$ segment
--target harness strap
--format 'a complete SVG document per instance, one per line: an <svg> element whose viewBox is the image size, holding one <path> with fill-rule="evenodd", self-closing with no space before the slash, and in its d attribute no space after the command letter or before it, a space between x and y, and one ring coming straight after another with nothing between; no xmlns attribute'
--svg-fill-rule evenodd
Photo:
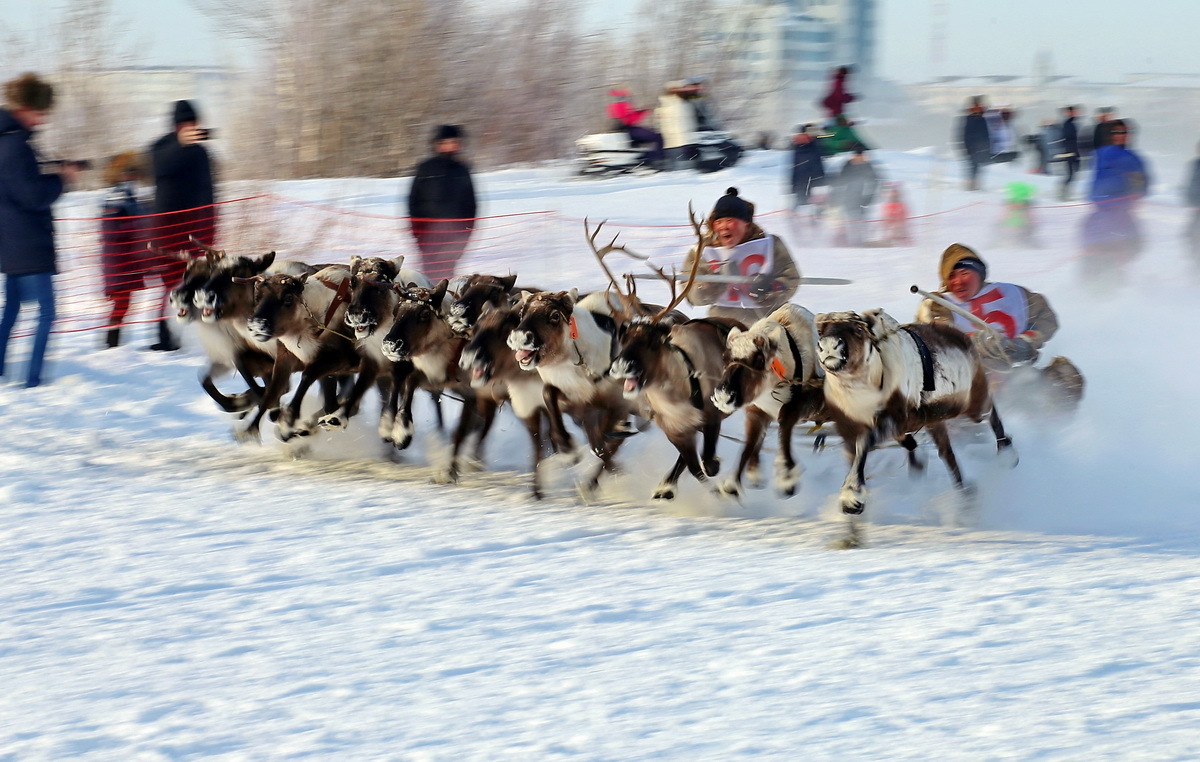
<svg viewBox="0 0 1200 762"><path fill-rule="evenodd" d="M323 322L325 326L329 325L337 308L346 302L348 298L350 290L350 278L344 277L338 286L328 308Z"/></svg>
<svg viewBox="0 0 1200 762"><path fill-rule="evenodd" d="M901 329L910 335L914 341L918 350L921 359L923 379L922 390L925 392L930 392L934 390L934 382L933 359L928 346L922 337L912 328L908 326L901 326Z"/></svg>
<svg viewBox="0 0 1200 762"><path fill-rule="evenodd" d="M697 372L694 364L689 355L680 347L672 342L668 341L667 345L674 349L682 358L688 370L688 377L690 389L689 401L693 407L699 410L703 410L704 406L704 400Z"/></svg>

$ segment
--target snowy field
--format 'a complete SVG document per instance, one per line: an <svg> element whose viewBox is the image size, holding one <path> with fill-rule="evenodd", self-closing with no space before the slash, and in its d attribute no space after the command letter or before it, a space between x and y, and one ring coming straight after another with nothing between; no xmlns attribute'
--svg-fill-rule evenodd
<svg viewBox="0 0 1200 762"><path fill-rule="evenodd" d="M487 471L436 487L427 481L443 443L418 412L428 434L398 459L389 458L372 431L373 402L349 431L315 436L302 450L276 441L266 425L262 446L235 444L230 425L195 383L204 357L193 335L171 356L142 351L150 330L142 325L129 345L102 352L98 333L55 335L46 374L50 384L27 392L14 383L30 340L17 340L9 379L0 387L0 759L1186 760L1200 757L1200 480L1186 475L1197 465L1200 414L1191 327L1200 322L1199 278L1179 244L1178 169L1155 165L1156 193L1142 207L1149 242L1145 252L1103 291L1080 283L1082 205L1040 209L1040 249L995 246L999 188L1010 179L1038 183L1046 206L1053 179L1022 174L1018 167L992 168L987 195L961 192L958 167L929 153L877 153L886 176L903 181L913 214L958 211L915 220L913 247L830 248L827 230L811 231L783 213L781 153L753 153L731 170L704 177L686 173L578 182L561 166L495 172L478 177L486 215L543 210L571 219L607 219L636 250L663 229L684 224L689 200L705 213L727 185L759 205L767 230L784 236L806 275L853 278L853 286L803 286L796 300L814 311L882 307L909 320L917 304L908 287L934 287L939 251L955 240L977 247L996 278L1045 292L1061 318L1051 354L1069 355L1089 381L1079 414L1067 422L1013 410L1004 413L1022 460L1013 471L998 466L987 443L957 439L966 477L980 487L978 513L958 521L946 472L926 442L927 474L911 479L899 452L886 450L870 463L869 548L837 552L828 549L845 462L837 449L797 452L806 470L800 493L789 501L752 489L741 506L716 499L685 477L674 504L654 505L647 498L670 461L669 446L656 430L632 438L618 456L627 472L582 506L571 488L571 471L548 473L553 488L543 502L526 498L528 446L521 426L508 416L487 447ZM546 287L597 286L600 277L578 226L531 234L522 254ZM395 210L401 180L279 184L278 193L376 211ZM687 244L687 230L662 233L678 256ZM739 445L725 440L721 452L727 468Z"/></svg>

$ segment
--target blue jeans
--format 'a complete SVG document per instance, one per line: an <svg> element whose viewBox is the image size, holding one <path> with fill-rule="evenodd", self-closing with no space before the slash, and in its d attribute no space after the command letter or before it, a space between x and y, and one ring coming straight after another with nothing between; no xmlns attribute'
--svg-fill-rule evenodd
<svg viewBox="0 0 1200 762"><path fill-rule="evenodd" d="M4 375L8 344L22 303L36 300L39 305L39 317L29 362L26 388L38 386L41 382L41 374L45 352L52 324L56 318L52 273L40 273L25 275L6 275L3 316L0 320L0 376Z"/></svg>

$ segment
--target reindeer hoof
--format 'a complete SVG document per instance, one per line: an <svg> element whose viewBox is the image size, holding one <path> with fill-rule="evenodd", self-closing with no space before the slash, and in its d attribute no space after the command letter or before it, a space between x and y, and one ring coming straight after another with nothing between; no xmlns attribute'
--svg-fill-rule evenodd
<svg viewBox="0 0 1200 762"><path fill-rule="evenodd" d="M847 515L862 515L864 508L864 504L861 500L855 499L844 499L840 501L840 506L843 513Z"/></svg>
<svg viewBox="0 0 1200 762"><path fill-rule="evenodd" d="M653 500L658 500L669 501L674 499L676 495L674 488L669 485L662 485L655 490L652 496Z"/></svg>
<svg viewBox="0 0 1200 762"><path fill-rule="evenodd" d="M236 441L240 443L250 443L261 444L261 437L260 430L256 427L243 430L234 429L234 436Z"/></svg>
<svg viewBox="0 0 1200 762"><path fill-rule="evenodd" d="M742 495L742 490L740 484L731 477L718 485L715 490L717 494L734 498L740 500Z"/></svg>
<svg viewBox="0 0 1200 762"><path fill-rule="evenodd" d="M318 421L318 425L324 429L344 429L347 425L347 420L336 413L332 413L321 417Z"/></svg>
<svg viewBox="0 0 1200 762"><path fill-rule="evenodd" d="M721 462L720 458L714 457L715 458L703 460L702 463L703 471L707 477L715 477L719 473Z"/></svg>
<svg viewBox="0 0 1200 762"><path fill-rule="evenodd" d="M440 469L431 478L431 483L443 485L450 484L456 484L458 481L458 473L453 469Z"/></svg>

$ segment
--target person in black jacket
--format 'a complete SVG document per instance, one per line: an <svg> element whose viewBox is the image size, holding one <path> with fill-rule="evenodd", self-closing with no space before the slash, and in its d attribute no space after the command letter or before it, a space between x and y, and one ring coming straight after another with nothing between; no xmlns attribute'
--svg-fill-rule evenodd
<svg viewBox="0 0 1200 762"><path fill-rule="evenodd" d="M1091 148L1093 153L1102 147L1112 144L1111 135L1113 127L1113 117L1114 109L1111 107L1102 107L1097 109L1091 144Z"/></svg>
<svg viewBox="0 0 1200 762"><path fill-rule="evenodd" d="M0 271L5 274L5 301L0 326L0 376L4 376L8 345L22 302L37 300L39 304L39 316L27 371L26 388L40 386L45 353L55 314L53 275L57 273L52 204L75 179L79 170L75 165L66 164L56 173L41 173L37 154L30 143L33 130L44 123L54 103L54 88L34 73L24 73L5 85L5 108L0 109Z"/></svg>
<svg viewBox="0 0 1200 762"><path fill-rule="evenodd" d="M980 167L990 161L992 156L990 132L984 116L985 110L981 96L975 96L970 101L966 113L961 122L959 140L967 165L967 177L966 190L980 190Z"/></svg>
<svg viewBox="0 0 1200 762"><path fill-rule="evenodd" d="M792 196L792 209L797 210L810 204L813 188L825 184L825 173L822 156L814 136L815 131L812 124L805 124L797 127L793 140L789 190Z"/></svg>
<svg viewBox="0 0 1200 762"><path fill-rule="evenodd" d="M1075 106L1068 106L1063 109L1064 117L1061 127L1061 153L1065 169L1065 175L1060 191L1060 199L1066 202L1069 198L1070 192L1069 187L1080 166L1080 150L1078 136L1078 130L1076 122L1077 110Z"/></svg>
<svg viewBox="0 0 1200 762"><path fill-rule="evenodd" d="M150 149L155 183L155 211L157 215L150 225L156 230L155 245L164 252L194 252L191 236L210 247L215 246L216 220L214 187L210 157L202 142L207 139L207 131L198 127L199 115L190 101L180 100L173 105L173 131L159 138ZM172 336L165 316L159 322L159 342L151 346L151 350L172 351L180 347ZM186 265L181 261L161 273L167 294L179 284Z"/></svg>
<svg viewBox="0 0 1200 762"><path fill-rule="evenodd" d="M466 134L459 125L440 125L432 137L434 155L417 166L408 197L408 211L412 233L422 256L421 270L432 280L452 277L465 250L475 224L477 202L469 167L457 157Z"/></svg>

